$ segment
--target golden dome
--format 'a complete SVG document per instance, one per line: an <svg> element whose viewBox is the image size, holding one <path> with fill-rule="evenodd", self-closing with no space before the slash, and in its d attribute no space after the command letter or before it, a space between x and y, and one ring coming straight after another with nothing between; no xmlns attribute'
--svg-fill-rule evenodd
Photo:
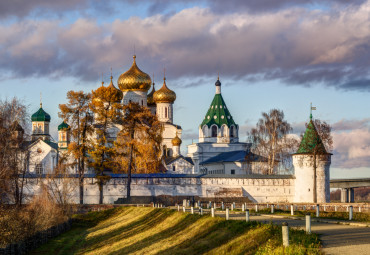
<svg viewBox="0 0 370 255"><path fill-rule="evenodd" d="M176 132L176 137L171 140L173 141L171 141L173 146L180 146L182 142L182 141L178 136Z"/></svg>
<svg viewBox="0 0 370 255"><path fill-rule="evenodd" d="M143 72L137 67L136 62L136 55L134 55L133 58L133 63L130 69L124 73L120 75L120 76L117 83L121 91L148 91L151 86L151 79L149 75Z"/></svg>
<svg viewBox="0 0 370 255"><path fill-rule="evenodd" d="M164 82L162 88L157 91L154 93L153 98L155 103L173 103L176 99L176 93L168 88L166 85L166 81L165 83L166 78L164 78Z"/></svg>
<svg viewBox="0 0 370 255"><path fill-rule="evenodd" d="M153 81L153 86L151 91L147 96L147 105L150 106L155 106L155 102L154 101L153 96L155 92L155 84Z"/></svg>
<svg viewBox="0 0 370 255"><path fill-rule="evenodd" d="M121 91L114 86L113 81L113 77L112 74L110 78L111 80L109 86L106 88L112 91L111 95L114 95L115 98L117 98L117 102L118 102L122 101L123 97L123 95L122 91Z"/></svg>

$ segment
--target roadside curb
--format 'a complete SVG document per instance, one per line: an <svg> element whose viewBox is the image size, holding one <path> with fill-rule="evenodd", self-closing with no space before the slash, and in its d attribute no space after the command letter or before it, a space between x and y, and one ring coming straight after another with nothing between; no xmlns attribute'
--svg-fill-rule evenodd
<svg viewBox="0 0 370 255"><path fill-rule="evenodd" d="M353 226L366 227L370 227L370 223L352 222L346 221L342 221L325 219L311 218L311 221L316 222L326 223L333 224L349 225ZM266 214L255 214L253 215L269 217L274 218L286 218L296 220L300 220L304 221L304 219L305 218L296 216L297 217L291 216L276 215Z"/></svg>

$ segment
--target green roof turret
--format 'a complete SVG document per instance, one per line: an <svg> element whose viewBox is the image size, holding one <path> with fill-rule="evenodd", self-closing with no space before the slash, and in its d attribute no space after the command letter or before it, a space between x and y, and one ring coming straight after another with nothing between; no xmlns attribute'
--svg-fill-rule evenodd
<svg viewBox="0 0 370 255"><path fill-rule="evenodd" d="M40 103L40 109L35 113L31 116L31 120L34 121L43 121L50 122L51 118L49 114L44 111L42 107L42 103Z"/></svg>
<svg viewBox="0 0 370 255"><path fill-rule="evenodd" d="M66 123L63 121L58 127L58 131L62 130L66 130L70 128L70 126Z"/></svg>
<svg viewBox="0 0 370 255"><path fill-rule="evenodd" d="M205 124L209 127L213 125L214 124L220 127L225 124L229 127L233 125L237 126L232 117L225 103L221 94L221 83L218 78L215 84L216 86L216 93L214 97L210 107L202 123L201 122L201 126L202 128Z"/></svg>

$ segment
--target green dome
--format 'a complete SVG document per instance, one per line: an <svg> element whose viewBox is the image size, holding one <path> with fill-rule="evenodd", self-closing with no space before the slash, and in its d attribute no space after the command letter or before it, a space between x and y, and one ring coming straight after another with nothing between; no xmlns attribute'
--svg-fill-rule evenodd
<svg viewBox="0 0 370 255"><path fill-rule="evenodd" d="M66 129L69 129L69 125L63 121L58 127L58 131Z"/></svg>
<svg viewBox="0 0 370 255"><path fill-rule="evenodd" d="M49 114L45 112L42 108L42 105L40 105L40 109L35 113L31 116L31 120L34 121L45 121L50 122L51 118Z"/></svg>

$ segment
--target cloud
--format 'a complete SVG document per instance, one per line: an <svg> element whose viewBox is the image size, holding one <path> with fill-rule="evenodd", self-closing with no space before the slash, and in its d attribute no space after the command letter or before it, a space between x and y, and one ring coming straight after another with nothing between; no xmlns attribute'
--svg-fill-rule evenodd
<svg viewBox="0 0 370 255"><path fill-rule="evenodd" d="M365 129L369 127L370 127L370 118L364 118L366 119L356 120L349 120L343 119L337 122L332 125L332 128L334 132L345 131L350 131L356 129Z"/></svg>
<svg viewBox="0 0 370 255"><path fill-rule="evenodd" d="M134 44L137 50L137 61L141 69L149 73L161 73L165 65L169 79L189 78L200 81L220 71L221 77L233 80L281 80L286 83L304 86L315 84L322 84L340 89L370 91L370 67L370 21L368 17L370 2L357 6L340 6L323 11L292 7L289 3L285 9L266 13L257 13L243 12L243 8L236 13L217 13L211 8L189 8L170 15L157 14L146 18L132 17L127 20L116 19L111 23L98 23L95 19L81 18L67 25L60 20L26 20L16 23L0 25L0 48L5 50L0 51L0 69L17 77L48 76L54 78L69 76L88 81L98 80L101 72L107 72L112 65L116 76L129 68ZM40 6L45 3L40 0ZM189 86L196 85L189 82Z"/></svg>

